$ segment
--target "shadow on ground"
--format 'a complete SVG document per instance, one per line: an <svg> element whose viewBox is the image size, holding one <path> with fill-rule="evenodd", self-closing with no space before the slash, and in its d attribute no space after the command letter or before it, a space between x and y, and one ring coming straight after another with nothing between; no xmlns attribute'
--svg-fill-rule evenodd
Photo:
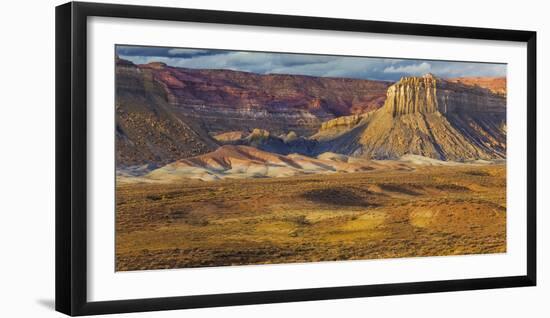
<svg viewBox="0 0 550 318"><path fill-rule="evenodd" d="M38 299L36 302L42 306L48 308L46 309L55 310L55 301L52 299Z"/></svg>

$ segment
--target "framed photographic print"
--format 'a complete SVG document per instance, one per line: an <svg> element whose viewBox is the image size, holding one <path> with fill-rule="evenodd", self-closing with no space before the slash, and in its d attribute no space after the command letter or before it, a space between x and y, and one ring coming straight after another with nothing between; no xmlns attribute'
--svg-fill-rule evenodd
<svg viewBox="0 0 550 318"><path fill-rule="evenodd" d="M536 285L535 135L536 97L536 32L188 9L71 2L56 8L56 309L68 316L451 291Z"/></svg>

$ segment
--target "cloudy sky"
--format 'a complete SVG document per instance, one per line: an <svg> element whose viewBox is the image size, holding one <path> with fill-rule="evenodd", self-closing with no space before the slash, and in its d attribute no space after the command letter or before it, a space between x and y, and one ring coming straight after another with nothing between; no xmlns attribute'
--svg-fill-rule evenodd
<svg viewBox="0 0 550 318"><path fill-rule="evenodd" d="M117 46L116 51L121 58L129 60L137 64L143 64L155 61L163 62L171 66L191 68L214 69L227 69L251 72L263 74L294 74L329 77L340 77L385 80L397 80L403 76L416 76L431 73L439 77L484 76L506 76L506 64L501 64L437 61L431 60L397 59L316 55L254 52L198 49L128 46Z"/></svg>

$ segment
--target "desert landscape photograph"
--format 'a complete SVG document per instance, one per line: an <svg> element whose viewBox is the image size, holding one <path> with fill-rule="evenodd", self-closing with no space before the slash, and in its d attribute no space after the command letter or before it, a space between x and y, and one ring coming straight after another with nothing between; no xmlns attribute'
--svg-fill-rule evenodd
<svg viewBox="0 0 550 318"><path fill-rule="evenodd" d="M115 270L120 271L359 260L506 253L506 111L507 107L506 64L471 61L454 61L242 51L211 49L116 45L115 50L115 151L116 157Z"/></svg>

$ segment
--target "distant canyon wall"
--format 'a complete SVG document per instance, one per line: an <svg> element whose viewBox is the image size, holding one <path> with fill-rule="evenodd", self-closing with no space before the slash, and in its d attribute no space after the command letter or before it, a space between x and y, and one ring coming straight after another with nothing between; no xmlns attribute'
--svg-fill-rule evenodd
<svg viewBox="0 0 550 318"><path fill-rule="evenodd" d="M438 111L444 114L465 112L472 113L489 113L499 115L505 115L506 109L506 97L499 94L494 93L490 90L485 88L468 86L457 82L452 82L441 79L436 79L432 74L428 74L422 77L405 77L397 83L388 88L386 102L384 108L394 116L398 115L414 113L432 113Z"/></svg>
<svg viewBox="0 0 550 318"><path fill-rule="evenodd" d="M227 70L204 70L177 68L160 63L151 63L137 66L143 70L149 70L156 81L163 86L169 104L182 114L202 122L205 129L213 133L243 129L251 130L257 128L268 130L276 134L282 134L292 130L301 135L309 135L315 133L323 122L338 117L353 114L358 114L381 107L385 100L387 87L392 83L383 81L314 77L310 76L270 74L266 75Z"/></svg>

